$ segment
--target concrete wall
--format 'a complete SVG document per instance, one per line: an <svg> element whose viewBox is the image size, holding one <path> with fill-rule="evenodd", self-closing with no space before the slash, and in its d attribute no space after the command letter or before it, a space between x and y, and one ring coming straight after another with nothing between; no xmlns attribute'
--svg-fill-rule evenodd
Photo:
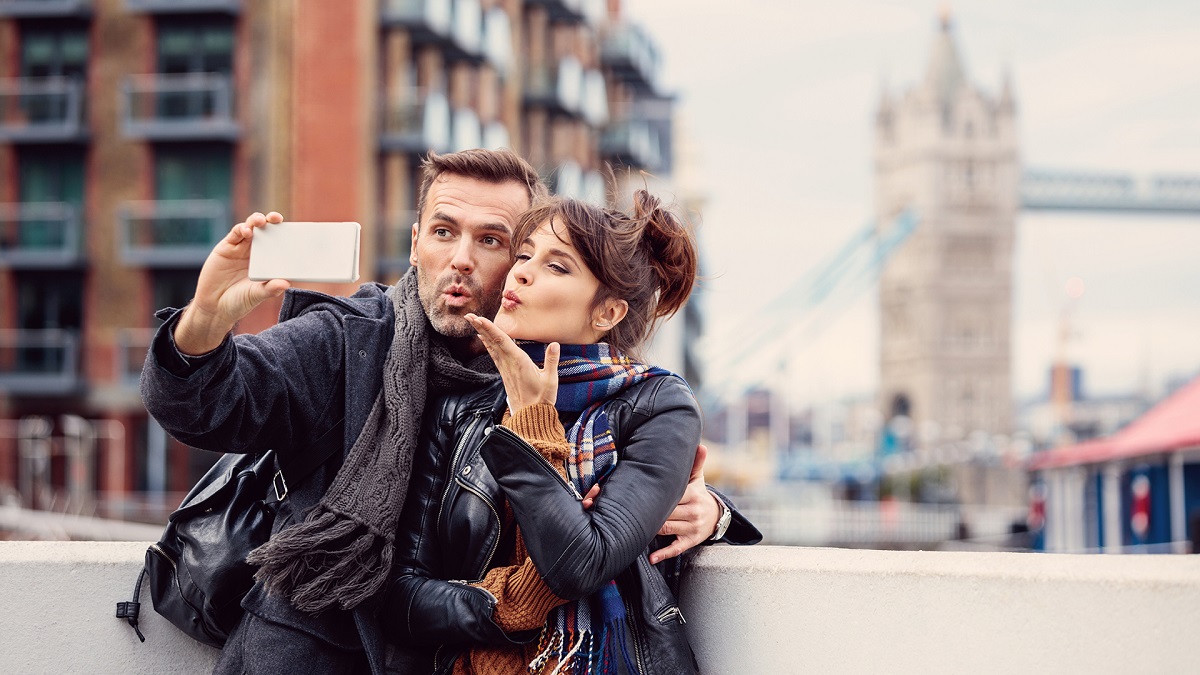
<svg viewBox="0 0 1200 675"><path fill-rule="evenodd" d="M1165 673L1194 672L1198 658L1189 647L1200 630L1200 556L1082 556L1018 554L873 551L767 547L712 547L698 555L681 599L692 641L705 674L781 673ZM130 627L113 616L116 601L128 600L147 544L0 542L0 673L148 673L209 671L218 652L189 640L153 612L145 594L142 627L148 642L140 644Z"/></svg>

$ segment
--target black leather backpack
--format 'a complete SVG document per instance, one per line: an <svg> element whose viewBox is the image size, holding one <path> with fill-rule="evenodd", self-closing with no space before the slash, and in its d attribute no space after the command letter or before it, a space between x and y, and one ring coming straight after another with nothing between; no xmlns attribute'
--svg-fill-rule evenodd
<svg viewBox="0 0 1200 675"><path fill-rule="evenodd" d="M144 643L138 623L142 583L148 578L154 609L192 638L221 649L243 614L240 602L253 585L255 568L244 561L249 553L269 539L279 502L287 498L288 481L297 486L343 446L343 421L303 451L282 464L272 449L260 455L226 454L220 457L169 517L161 539L147 549L145 565L136 582L132 601L117 603L116 617L126 619Z"/></svg>

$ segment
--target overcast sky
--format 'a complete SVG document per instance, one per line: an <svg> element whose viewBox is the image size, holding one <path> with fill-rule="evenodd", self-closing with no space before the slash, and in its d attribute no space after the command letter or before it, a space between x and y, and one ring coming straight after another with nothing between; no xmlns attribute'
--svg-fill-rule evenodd
<svg viewBox="0 0 1200 675"><path fill-rule="evenodd" d="M856 1L750 0L734 3L687 0L626 0L627 15L648 27L664 51L666 89L679 93L683 133L690 141L695 180L707 195L703 236L708 271L706 351L712 360L734 347L747 326L764 318L759 308L806 271L826 259L867 222L872 210L873 117L882 89L899 92L917 83L927 64L940 4L935 2L884 3ZM995 93L1006 71L1011 74L1018 105L1021 156L1026 167L1200 174L1200 7L1194 0L976 1L951 3L954 31L969 80ZM1069 355L1085 368L1085 386L1092 394L1159 386L1165 377L1200 369L1200 217L1023 214L1019 219L1014 297L1014 393L1021 397L1044 391L1068 278L1082 277L1087 291L1073 310ZM872 287L837 311L821 314L828 327L797 341L789 378L798 397L818 400L872 392L878 380L876 296Z"/></svg>

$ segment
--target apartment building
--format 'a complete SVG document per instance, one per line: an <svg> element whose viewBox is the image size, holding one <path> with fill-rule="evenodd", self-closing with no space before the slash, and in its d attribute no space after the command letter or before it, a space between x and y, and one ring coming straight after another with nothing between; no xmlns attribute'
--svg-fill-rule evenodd
<svg viewBox="0 0 1200 675"><path fill-rule="evenodd" d="M443 152L475 147L512 147L531 160L556 192L602 203L616 202L644 172L670 174L672 100L657 84L661 55L647 31L623 19L619 0L383 0L347 3L318 0L0 0L0 490L15 490L33 506L139 517L139 509L169 509L214 458L172 441L146 416L137 392L137 377L156 321L155 309L187 303L206 254L231 225L253 211L278 210L292 220L356 220L364 225L361 258L363 279L394 280L406 269L420 158L429 150ZM261 307L238 328L253 333L274 323L279 304ZM349 293L354 286L308 285L332 293Z"/></svg>

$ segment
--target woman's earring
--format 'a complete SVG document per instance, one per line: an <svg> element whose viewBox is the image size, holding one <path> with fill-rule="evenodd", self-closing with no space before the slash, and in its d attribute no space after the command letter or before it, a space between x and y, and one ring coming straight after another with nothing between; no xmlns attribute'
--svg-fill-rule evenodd
<svg viewBox="0 0 1200 675"><path fill-rule="evenodd" d="M595 327L602 329L608 329L612 327L612 323L598 321L594 323Z"/></svg>

